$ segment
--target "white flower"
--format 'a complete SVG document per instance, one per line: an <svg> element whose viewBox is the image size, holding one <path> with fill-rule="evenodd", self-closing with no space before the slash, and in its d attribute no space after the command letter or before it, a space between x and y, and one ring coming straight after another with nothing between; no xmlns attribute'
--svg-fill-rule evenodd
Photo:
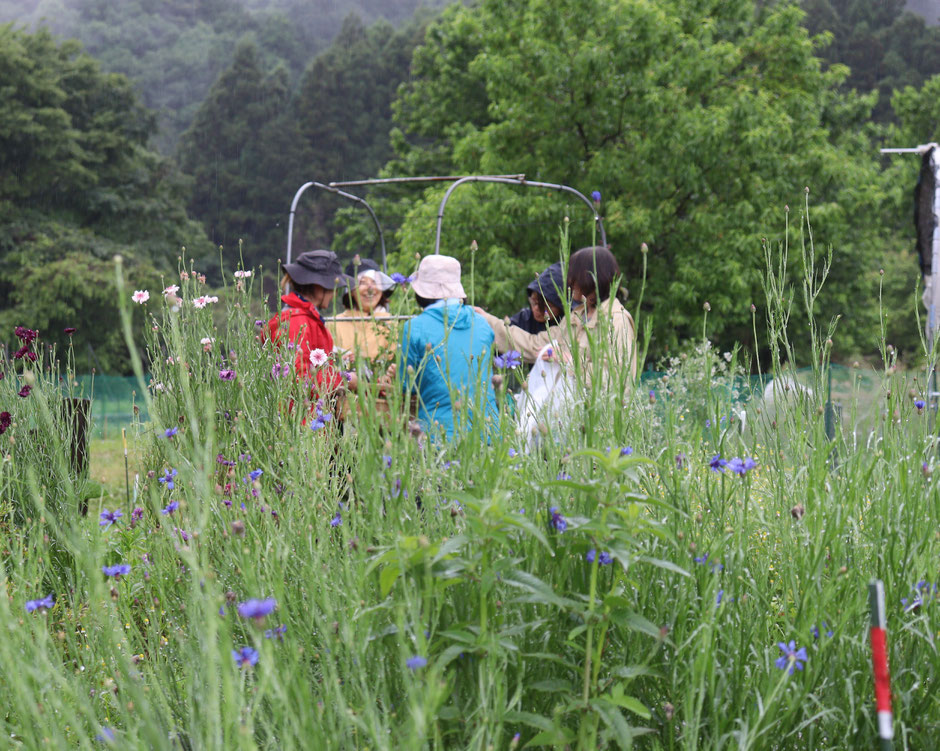
<svg viewBox="0 0 940 751"><path fill-rule="evenodd" d="M207 296L202 296L193 299L193 306L198 309L205 308L208 302Z"/></svg>
<svg viewBox="0 0 940 751"><path fill-rule="evenodd" d="M238 270L234 272L234 277L237 278L242 279L246 278L251 277L253 271L249 270Z"/></svg>
<svg viewBox="0 0 940 751"><path fill-rule="evenodd" d="M216 296L207 296L205 300L209 303L217 303L220 299Z"/></svg>
<svg viewBox="0 0 940 751"><path fill-rule="evenodd" d="M211 345L214 341L214 339L209 337L205 337L200 340L201 344L205 346L206 345Z"/></svg>
<svg viewBox="0 0 940 751"><path fill-rule="evenodd" d="M149 300L150 295L149 291L145 290L135 290L132 296L132 300L139 304L143 304Z"/></svg>
<svg viewBox="0 0 940 751"><path fill-rule="evenodd" d="M310 361L313 366L318 368L327 363L329 358L326 352L320 348L316 348L311 351L310 356Z"/></svg>
<svg viewBox="0 0 940 751"><path fill-rule="evenodd" d="M178 285L171 285L163 290L163 294L165 297L170 296L175 296L180 289Z"/></svg>

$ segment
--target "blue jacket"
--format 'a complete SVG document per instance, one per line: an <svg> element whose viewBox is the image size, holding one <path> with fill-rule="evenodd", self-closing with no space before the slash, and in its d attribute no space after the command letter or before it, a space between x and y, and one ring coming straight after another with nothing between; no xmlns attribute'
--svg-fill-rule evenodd
<svg viewBox="0 0 940 751"><path fill-rule="evenodd" d="M453 438L455 428L452 398L465 401L471 420L478 414L480 399L485 403L484 413L492 418L494 426L498 424L498 410L491 380L492 373L491 352L494 334L488 323L468 305L446 304L426 309L403 327L399 366L404 390L417 392L419 396L418 417L426 429L433 434L435 421L444 430L448 439Z"/></svg>

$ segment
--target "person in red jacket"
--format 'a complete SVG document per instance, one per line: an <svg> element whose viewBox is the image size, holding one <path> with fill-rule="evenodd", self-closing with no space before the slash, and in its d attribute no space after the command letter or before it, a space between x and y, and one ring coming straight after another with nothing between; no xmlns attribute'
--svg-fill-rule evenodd
<svg viewBox="0 0 940 751"><path fill-rule="evenodd" d="M328 397L345 386L355 390L355 374L350 374L348 382L344 375L333 366L330 360L333 349L333 339L325 325L319 311L327 308L333 299L335 289L348 283L336 254L327 250L313 250L301 254L296 261L285 265L282 287L286 293L280 298L287 307L268 321L267 338L280 348L282 338L286 335L288 346L292 345L295 351L294 366L297 377L316 381L312 386L313 399Z"/></svg>

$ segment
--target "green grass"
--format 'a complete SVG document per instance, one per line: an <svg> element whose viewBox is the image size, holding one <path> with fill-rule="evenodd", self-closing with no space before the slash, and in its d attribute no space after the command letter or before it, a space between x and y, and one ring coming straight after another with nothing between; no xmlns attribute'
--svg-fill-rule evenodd
<svg viewBox="0 0 940 751"><path fill-rule="evenodd" d="M867 582L875 576L885 582L899 748L929 748L940 729L935 687L938 678L940 511L932 415L915 410L904 373L884 373L877 386L884 419L857 431L848 402L835 441L826 439L822 397L749 406L748 430L728 418L737 398L727 379L739 368L703 344L655 385L624 400L590 392L562 432L552 432L539 451L524 455L507 410L482 439L479 426L450 445L415 436L393 392L391 416L367 409L373 394L365 380L355 418L314 431L305 423L307 390L290 378L271 378L275 352L258 344L241 293L231 290L228 327L215 330L210 310L153 308L159 323L146 347L175 358L153 357L152 424L132 429L131 503L125 500L122 447L117 440L92 442L90 480L99 484L85 519L75 513L76 501L89 487L71 476L67 460L68 433L55 416L56 374L37 367L29 399L15 397L21 374L0 381L0 400L17 408L0 472L2 575L7 597L0 598L0 687L6 700L0 730L13 747L96 747L105 727L120 748L409 749L493 748L830 749L873 747L877 743L868 641ZM253 598L275 598L276 610L258 621L239 617L237 605ZM755 457L759 466L742 475L709 467L714 457ZM808 650L803 670L779 669L780 641ZM53 610L26 613L25 603L53 593ZM219 351L238 373L233 382L219 380ZM256 665L241 665L231 654L245 647L258 651ZM106 579L102 566L130 564L128 575ZM113 526L100 526L100 511L123 512ZM214 335L218 351L205 353L199 339Z"/></svg>

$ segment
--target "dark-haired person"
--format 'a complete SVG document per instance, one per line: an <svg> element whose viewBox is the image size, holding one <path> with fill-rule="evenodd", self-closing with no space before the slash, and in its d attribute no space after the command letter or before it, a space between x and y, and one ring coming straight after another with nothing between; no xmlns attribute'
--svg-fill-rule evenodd
<svg viewBox="0 0 940 751"><path fill-rule="evenodd" d="M332 301L336 288L345 285L347 281L335 253L327 250L312 250L299 255L296 261L285 265L281 286L285 293L280 299L287 307L269 320L264 337L280 349L285 342L293 351L294 369L298 377L315 381L312 395L318 398L343 388L346 382L341 372L334 368L329 359L333 350L333 340L323 321L320 311L327 309ZM356 388L355 374L348 381L349 388Z"/></svg>
<svg viewBox="0 0 940 751"><path fill-rule="evenodd" d="M394 281L379 269L371 259L363 259L360 264L347 266L346 275L356 282L348 288L342 299L345 310L327 323L337 350L347 359L358 357L371 361L381 356L388 356L388 363L394 355L394 346L389 340L387 323L383 324L380 319L389 317L387 304L396 286Z"/></svg>
<svg viewBox="0 0 940 751"><path fill-rule="evenodd" d="M513 349L521 353L524 361L532 363L551 345L552 356L569 363L576 354L588 383L599 373L604 383L611 384L618 382L618 376L628 369L630 385L634 381L637 369L636 354L636 332L632 317L619 301L611 288L619 273L619 267L612 253L602 246L581 248L570 256L567 272L566 286L571 296L571 317L558 325L550 326L546 331L533 334L478 309L494 330L496 347L501 351ZM593 362L592 353L605 358L602 362Z"/></svg>
<svg viewBox="0 0 940 751"><path fill-rule="evenodd" d="M458 259L441 255L429 255L422 259L412 283L416 298L423 311L403 326L398 371L404 391L418 393L418 418L431 435L442 429L448 439L452 439L456 429L454 417L458 410L452 399L464 400L471 420L491 418L494 425L498 423L498 410L491 380L491 348L495 336L487 322L469 306L463 304L466 295L461 283L461 269Z"/></svg>
<svg viewBox="0 0 940 751"><path fill-rule="evenodd" d="M529 305L516 313L509 320L510 324L533 334L544 332L549 324L559 322L563 312L563 304L561 295L566 286L560 262L556 262L547 268L535 279L527 287Z"/></svg>

